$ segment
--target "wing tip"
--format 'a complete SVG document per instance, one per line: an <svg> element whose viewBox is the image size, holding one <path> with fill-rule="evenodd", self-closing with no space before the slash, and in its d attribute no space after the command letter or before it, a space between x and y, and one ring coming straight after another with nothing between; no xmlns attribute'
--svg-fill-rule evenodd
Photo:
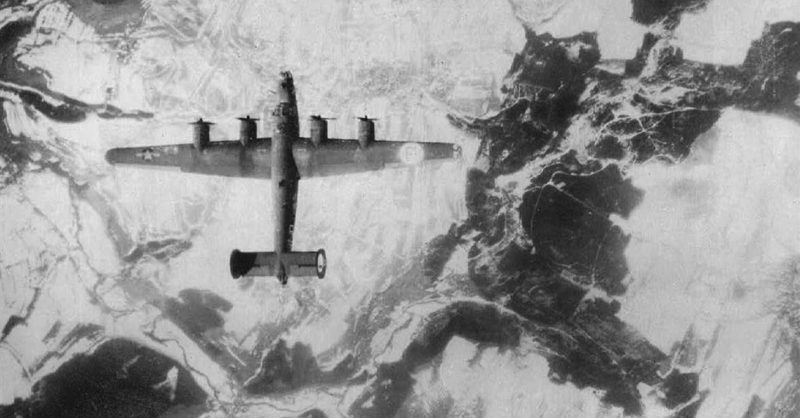
<svg viewBox="0 0 800 418"><path fill-rule="evenodd" d="M117 164L118 163L118 159L116 158L116 154L118 154L118 148L113 148L106 151L105 155L105 159L108 164L113 165Z"/></svg>

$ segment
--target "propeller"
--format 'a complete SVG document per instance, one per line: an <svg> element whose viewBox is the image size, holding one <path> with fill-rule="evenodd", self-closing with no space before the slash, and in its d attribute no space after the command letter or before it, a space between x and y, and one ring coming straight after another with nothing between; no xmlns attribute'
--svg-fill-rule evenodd
<svg viewBox="0 0 800 418"><path fill-rule="evenodd" d="M193 122L188 123L191 125L214 125L215 123L209 121L205 121L201 118L198 118L198 120Z"/></svg>
<svg viewBox="0 0 800 418"><path fill-rule="evenodd" d="M366 114L363 116L358 116L354 118L360 120L365 121L373 121L380 120L377 118L369 118Z"/></svg>
<svg viewBox="0 0 800 418"><path fill-rule="evenodd" d="M245 117L241 117L235 118L241 121L257 121L260 119L256 118L252 118L248 115Z"/></svg>
<svg viewBox="0 0 800 418"><path fill-rule="evenodd" d="M309 119L314 120L335 120L338 118L330 117L322 117L322 116L318 114L316 115L310 115Z"/></svg>

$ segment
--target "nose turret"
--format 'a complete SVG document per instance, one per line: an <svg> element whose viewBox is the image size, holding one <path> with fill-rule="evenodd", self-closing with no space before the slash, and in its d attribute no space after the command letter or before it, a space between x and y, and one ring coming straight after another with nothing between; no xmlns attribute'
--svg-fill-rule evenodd
<svg viewBox="0 0 800 418"><path fill-rule="evenodd" d="M295 103L295 93L293 79L291 72L285 71L281 72L281 76L279 80L277 88L278 94L279 103Z"/></svg>

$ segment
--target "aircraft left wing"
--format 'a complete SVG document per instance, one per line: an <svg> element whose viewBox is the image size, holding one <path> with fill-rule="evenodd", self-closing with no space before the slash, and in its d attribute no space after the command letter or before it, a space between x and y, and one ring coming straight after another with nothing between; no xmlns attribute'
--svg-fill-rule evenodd
<svg viewBox="0 0 800 418"><path fill-rule="evenodd" d="M140 168L161 169L170 169L193 173L232 177L269 178L271 173L270 150L271 143L270 138L257 138L244 146L238 141L218 141L207 144L202 150L198 150L193 144L185 144L113 148L106 153L106 159L110 164L133 166Z"/></svg>

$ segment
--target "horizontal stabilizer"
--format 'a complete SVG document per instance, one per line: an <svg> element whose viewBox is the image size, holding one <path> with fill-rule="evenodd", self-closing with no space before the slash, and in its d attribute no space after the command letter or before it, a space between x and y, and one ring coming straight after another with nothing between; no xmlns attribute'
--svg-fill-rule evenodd
<svg viewBox="0 0 800 418"><path fill-rule="evenodd" d="M325 276L327 264L325 251L321 249L317 251L303 252L292 252L284 253L279 256L276 252L243 252L235 249L230 255L230 270L233 278L237 279L243 276L255 276L259 277L270 276L281 276L281 265L285 275L295 277L310 277L315 276L321 279Z"/></svg>

